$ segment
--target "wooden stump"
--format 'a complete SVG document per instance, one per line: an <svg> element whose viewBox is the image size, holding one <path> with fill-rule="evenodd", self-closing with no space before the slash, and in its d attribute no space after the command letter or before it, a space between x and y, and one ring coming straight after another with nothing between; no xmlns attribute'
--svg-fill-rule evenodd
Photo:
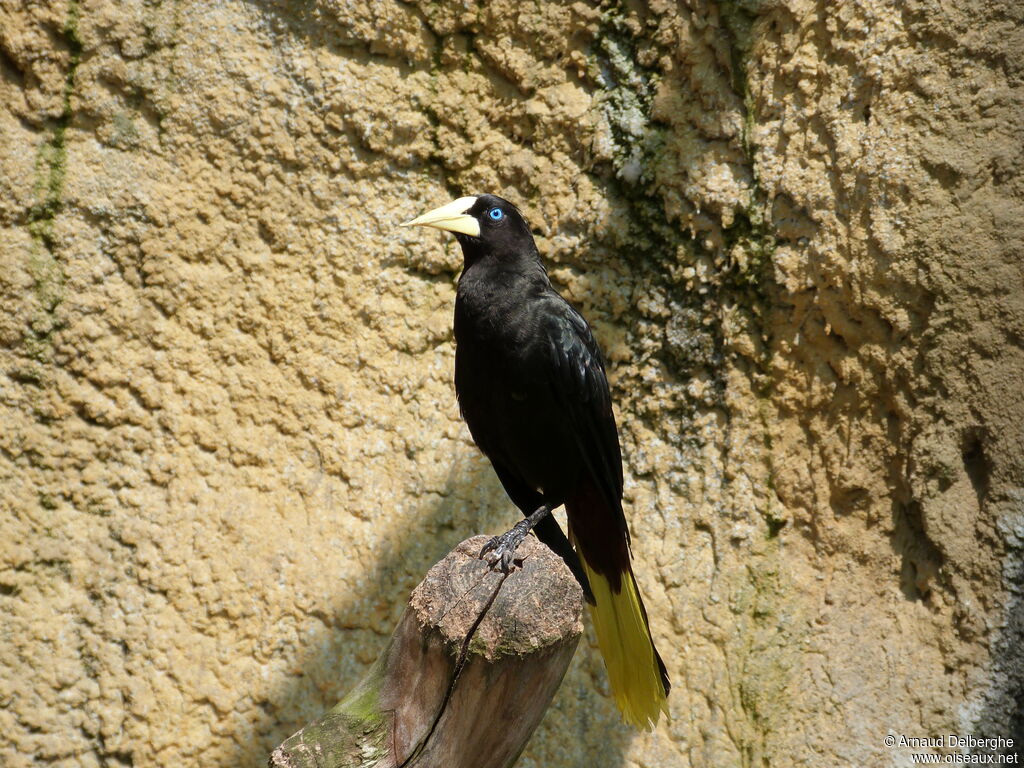
<svg viewBox="0 0 1024 768"><path fill-rule="evenodd" d="M423 582L415 589L389 644L364 678L337 706L284 741L270 756L270 768L506 768L514 763L541 719L565 673L581 634L582 592L561 559L531 535L517 550L517 568L507 575L491 571L477 556L488 537L478 536L464 541L429 571Z"/></svg>

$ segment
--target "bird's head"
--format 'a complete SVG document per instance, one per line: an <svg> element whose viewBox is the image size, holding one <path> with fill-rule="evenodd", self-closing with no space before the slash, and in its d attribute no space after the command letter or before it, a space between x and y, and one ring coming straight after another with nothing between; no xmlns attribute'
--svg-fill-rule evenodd
<svg viewBox="0 0 1024 768"><path fill-rule="evenodd" d="M462 197L402 224L402 226L425 226L453 232L462 247L467 264L482 256L493 254L503 257L536 254L536 248L528 225L519 211L512 203L495 195L485 194L477 196Z"/></svg>

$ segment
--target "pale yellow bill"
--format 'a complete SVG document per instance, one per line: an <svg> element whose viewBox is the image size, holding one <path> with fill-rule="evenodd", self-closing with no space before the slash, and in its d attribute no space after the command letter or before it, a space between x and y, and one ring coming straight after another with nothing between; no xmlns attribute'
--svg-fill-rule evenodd
<svg viewBox="0 0 1024 768"><path fill-rule="evenodd" d="M477 237L480 237L480 225L476 218L465 213L475 204L477 198L473 196L457 198L450 203L430 211L410 221L404 223L400 226L427 226Z"/></svg>

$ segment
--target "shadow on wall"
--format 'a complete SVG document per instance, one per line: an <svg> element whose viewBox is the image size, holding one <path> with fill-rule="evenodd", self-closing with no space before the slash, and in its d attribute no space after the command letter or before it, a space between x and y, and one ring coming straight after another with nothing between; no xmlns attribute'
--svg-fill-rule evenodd
<svg viewBox="0 0 1024 768"><path fill-rule="evenodd" d="M966 720L973 725L973 732L958 733L986 739L1013 739L1010 747L977 747L967 750L974 754L1022 754L1024 750L1024 623L1024 604L1019 591L1009 594L1005 624L991 649L988 690L983 691L981 704ZM902 558L901 589L907 600L929 603L932 582L940 578L940 570L945 562L942 554L926 533L921 504L911 498L908 489L902 488L903 499L893 503L893 550ZM981 512L989 505L1007 506L1010 511L994 515L995 519L1014 520L1014 499L1003 496L992 485L993 466L987 454L983 432L969 429L960 447L964 474L948 481L947 492L955 492L958 483L963 492L960 503L967 499L977 504L974 516L981 517ZM1003 576L1006 584L1024 584L1024 553L1019 550L1006 554Z"/></svg>
<svg viewBox="0 0 1024 768"><path fill-rule="evenodd" d="M989 695L978 720L977 737L993 739L1000 737L1013 739L1013 746L1005 749L978 749L973 751L982 754L1011 754L1019 756L1024 755L1024 649L1024 601L1019 594L1011 602L1002 636L994 646L992 656L995 660L990 675L997 682L996 687ZM1008 581L1017 584L1024 583L1024 561L1018 557L1016 564L1016 573L1008 574Z"/></svg>
<svg viewBox="0 0 1024 768"><path fill-rule="evenodd" d="M471 448L460 449L449 471L445 492L439 504L424 505L409 533L382 555L372 573L367 575L365 593L340 595L315 631L304 634L305 653L299 650L300 666L293 673L268 684L264 690L265 700L258 703L273 726L262 732L245 733L241 728L231 733L236 745L222 764L224 768L255 768L265 765L270 752L283 740L332 705L356 684L385 645L406 604L411 591L431 567L461 541L480 531L495 532L508 528L518 517L518 511L511 505L492 470L469 460ZM541 743L534 749L529 744L519 764L530 764L532 754L558 746L558 764L567 768L619 768L633 733L621 722L610 728L605 718L590 716L608 705L593 688L591 670L602 664L584 640L552 705L533 738ZM353 630L343 617L365 613L366 606L383 607L391 616L386 630L374 639L374 655L352 663L352 646L358 643ZM531 761L536 765L549 765L551 760L538 756ZM586 745L601 744L601 752L592 754ZM568 745L574 745L570 756L560 752ZM374 624L374 619L364 619L360 628ZM432 533L427 536L416 535L422 528Z"/></svg>

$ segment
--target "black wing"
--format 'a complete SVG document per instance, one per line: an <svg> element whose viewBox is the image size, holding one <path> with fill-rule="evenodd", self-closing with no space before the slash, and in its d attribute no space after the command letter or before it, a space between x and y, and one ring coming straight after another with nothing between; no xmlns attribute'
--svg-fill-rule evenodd
<svg viewBox="0 0 1024 768"><path fill-rule="evenodd" d="M555 399L566 416L585 469L609 510L614 510L615 521L628 541L628 530L621 504L623 480L620 446L602 354L585 319L561 297L556 297L559 305L556 311L545 313L549 352L552 360L550 385Z"/></svg>

